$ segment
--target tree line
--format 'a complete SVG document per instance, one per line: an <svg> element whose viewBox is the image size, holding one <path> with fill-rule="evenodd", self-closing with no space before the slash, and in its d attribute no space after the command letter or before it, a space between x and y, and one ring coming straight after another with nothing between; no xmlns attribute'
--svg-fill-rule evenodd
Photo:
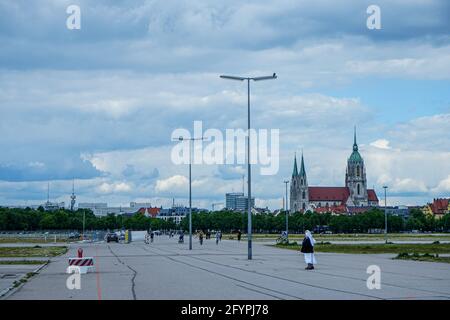
<svg viewBox="0 0 450 320"><path fill-rule="evenodd" d="M63 209L52 211L46 211L42 208L35 210L28 208L24 209L12 208L0 208L0 230L5 231L17 230L24 231L57 230L76 230L81 231L83 228L83 215L85 222L85 230L107 230L130 229L139 230L176 229L176 224L172 221L165 221L161 219L147 217L142 214L136 214L132 216L110 214L106 216L95 216L91 210L87 209L81 209L73 211Z"/></svg>
<svg viewBox="0 0 450 320"><path fill-rule="evenodd" d="M85 230L109 230L125 229L140 230L160 230L181 229L188 230L188 219L183 219L180 225L176 226L175 221L149 217L140 214L136 214L132 216L111 214L99 217L94 215L90 209L80 209L74 212L62 209L54 211L44 211L42 207L36 210L28 208L24 209L10 208L0 208L0 230L5 231L11 230L24 231L57 230L83 230L83 214L85 218ZM301 233L305 230L329 230L335 233L366 233L371 229L384 229L385 218L383 210L374 208L366 212L355 215L331 215L330 213L320 214L310 212L289 214L289 231L295 233ZM220 230L224 232L235 232L239 230L245 233L247 229L247 213L220 210L222 211L193 213L192 220L194 230ZM445 215L442 219L437 219L433 216L427 216L417 209L412 209L408 219L393 215L388 215L388 232L395 232L415 230L424 231L450 231L450 214ZM254 215L252 219L253 231L257 233L278 233L286 229L285 212L276 215L272 214L262 214Z"/></svg>
<svg viewBox="0 0 450 320"><path fill-rule="evenodd" d="M376 208L374 208L366 212L355 215L333 215L329 213L320 214L308 211L304 214L299 212L289 215L288 220L289 232L302 233L306 230L312 230L319 231L328 230L334 233L366 233L371 229L385 229L385 218L384 211ZM425 216L422 211L417 209L412 209L408 219L403 219L402 217L388 214L387 218L388 222L388 232L395 232L416 230L421 231L450 231L450 213L441 219L437 219L433 216ZM192 221L194 229L211 230L221 230L225 232L233 232L239 229L244 232L247 230L247 213L242 213L223 210L218 212L193 214ZM277 215L271 214L260 214L252 216L252 231L259 233L278 233L286 229L286 216L284 211ZM181 224L182 228L188 230L188 219L184 219Z"/></svg>

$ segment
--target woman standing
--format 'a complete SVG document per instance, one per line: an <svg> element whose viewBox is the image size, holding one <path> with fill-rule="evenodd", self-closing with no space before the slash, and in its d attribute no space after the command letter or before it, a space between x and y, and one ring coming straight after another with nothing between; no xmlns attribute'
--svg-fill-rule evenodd
<svg viewBox="0 0 450 320"><path fill-rule="evenodd" d="M315 241L311 234L310 230L306 230L305 235L305 237L302 243L302 245L301 252L304 253L305 263L307 263L307 267L304 269L309 270L313 270L314 268L314 264L316 264L316 260L314 254L314 247Z"/></svg>

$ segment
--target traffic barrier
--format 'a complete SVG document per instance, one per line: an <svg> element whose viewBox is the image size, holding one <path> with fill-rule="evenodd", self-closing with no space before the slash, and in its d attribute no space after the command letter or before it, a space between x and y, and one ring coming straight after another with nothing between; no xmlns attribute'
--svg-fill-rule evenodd
<svg viewBox="0 0 450 320"><path fill-rule="evenodd" d="M91 257L85 257L83 258L69 258L69 267L78 267L78 268L82 274L86 273L91 272L94 270L94 264L95 266L94 259Z"/></svg>
<svg viewBox="0 0 450 320"><path fill-rule="evenodd" d="M83 274L94 270L94 259L91 257L84 257L83 259L83 250L84 249L80 248L77 251L77 257L75 258L69 258L68 263L69 263L69 267L67 270L68 273L70 273L69 269L72 270L74 266L75 267L80 271L78 272L83 273Z"/></svg>

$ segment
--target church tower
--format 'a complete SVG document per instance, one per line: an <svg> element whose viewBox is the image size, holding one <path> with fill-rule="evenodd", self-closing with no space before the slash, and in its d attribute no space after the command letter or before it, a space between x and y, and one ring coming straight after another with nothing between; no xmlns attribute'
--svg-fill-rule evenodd
<svg viewBox="0 0 450 320"><path fill-rule="evenodd" d="M296 155L294 161L294 167L291 180L290 193L290 207L291 213L302 211L306 211L309 206L309 200L308 185L304 163L303 152L302 155L300 169L298 173Z"/></svg>
<svg viewBox="0 0 450 320"><path fill-rule="evenodd" d="M355 206L367 206L368 204L367 182L366 177L366 172L364 162L358 150L358 146L356 140L356 128L355 126L354 137L353 151L348 159L346 172L346 176L345 185L349 188L350 194L350 198Z"/></svg>

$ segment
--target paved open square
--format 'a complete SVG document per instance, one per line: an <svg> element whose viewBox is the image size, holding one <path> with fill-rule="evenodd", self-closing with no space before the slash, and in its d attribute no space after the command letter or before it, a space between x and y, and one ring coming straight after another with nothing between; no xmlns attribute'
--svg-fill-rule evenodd
<svg viewBox="0 0 450 320"><path fill-rule="evenodd" d="M160 236L152 243L134 242L130 244L100 243L72 244L67 254L52 259L51 263L21 287L4 298L9 299L194 299L450 299L450 265L443 263L421 262L392 260L393 255L388 254L374 255L367 254L363 255L320 253L316 254L318 262L316 270L306 272L303 256L297 251L274 248L261 243L254 243L252 262L247 259L247 242L225 240L216 245L214 240L206 240L202 247L195 238L193 250L189 252L187 243L178 244L177 239ZM81 246L84 250L84 256L91 256L95 258L95 272L81 275L81 289L69 290L66 286L68 257L75 257L77 249ZM381 270L381 289L368 289L366 283L369 276L366 272L368 265L378 265Z"/></svg>

